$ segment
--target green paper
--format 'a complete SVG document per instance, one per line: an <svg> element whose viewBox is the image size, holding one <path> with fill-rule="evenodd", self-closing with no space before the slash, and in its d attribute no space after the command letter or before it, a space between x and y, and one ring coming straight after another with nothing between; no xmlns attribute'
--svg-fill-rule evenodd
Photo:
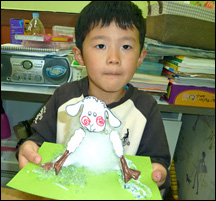
<svg viewBox="0 0 216 201"><path fill-rule="evenodd" d="M161 200L161 196L156 183L152 178L152 165L149 157L125 155L128 165L133 164L129 167L142 171L138 180L131 180L124 185L122 171L109 172L95 175L95 173L90 172L84 168L73 166L63 167L57 176L53 169L47 172L38 165L29 162L25 167L21 169L11 181L7 185L7 186L32 194L54 199L77 200L87 200L85 199L102 200L104 199L109 200L118 199L125 200L136 199ZM42 157L42 163L51 162L65 150L65 146L57 144L45 142L41 147L38 152ZM146 192L146 198L143 197ZM135 189L139 187L139 191Z"/></svg>

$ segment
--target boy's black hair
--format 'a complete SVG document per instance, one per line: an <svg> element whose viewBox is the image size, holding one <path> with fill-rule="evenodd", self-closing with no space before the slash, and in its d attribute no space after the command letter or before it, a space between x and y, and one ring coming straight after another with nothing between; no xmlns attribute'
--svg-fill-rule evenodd
<svg viewBox="0 0 216 201"><path fill-rule="evenodd" d="M83 42L86 36L93 28L101 23L101 27L108 26L111 22L115 21L118 26L123 29L133 29L133 25L138 29L140 42L141 51L143 48L145 36L145 23L144 19L142 15L142 11L133 3L129 1L92 1L82 10L78 18L76 23L75 30L76 46L80 49L82 54L82 48Z"/></svg>

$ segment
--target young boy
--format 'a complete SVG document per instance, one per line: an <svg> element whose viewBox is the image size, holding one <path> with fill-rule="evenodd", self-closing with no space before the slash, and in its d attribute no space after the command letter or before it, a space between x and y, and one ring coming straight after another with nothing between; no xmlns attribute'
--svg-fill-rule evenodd
<svg viewBox="0 0 216 201"><path fill-rule="evenodd" d="M161 190L169 180L167 176L170 161L170 155L163 124L156 101L147 93L134 88L129 82L133 76L136 70L141 64L146 55L146 51L143 50L145 31L145 25L141 10L135 5L128 1L94 1L87 5L80 14L75 27L76 45L73 50L76 60L80 65L85 65L87 70L88 76L78 81L64 84L56 90L54 94L36 117L32 127L34 134L30 137L21 145L18 153L19 167L21 168L26 165L28 161L38 164L42 161L41 157L37 152L44 141L64 144L67 137L68 124L70 123L69 117L65 115L65 106L71 103L75 103L88 96L93 96L103 101L124 124L128 128L121 130L120 137L130 143L124 143L124 153L133 155L150 156L152 161L153 171L152 177L157 183Z"/></svg>

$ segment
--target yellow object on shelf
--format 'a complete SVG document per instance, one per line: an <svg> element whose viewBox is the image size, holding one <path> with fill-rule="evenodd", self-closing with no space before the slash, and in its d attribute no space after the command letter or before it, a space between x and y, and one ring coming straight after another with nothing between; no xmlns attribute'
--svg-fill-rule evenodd
<svg viewBox="0 0 216 201"><path fill-rule="evenodd" d="M172 160L170 171L171 183L171 193L174 199L177 200L178 200L178 187L176 174L174 160Z"/></svg>

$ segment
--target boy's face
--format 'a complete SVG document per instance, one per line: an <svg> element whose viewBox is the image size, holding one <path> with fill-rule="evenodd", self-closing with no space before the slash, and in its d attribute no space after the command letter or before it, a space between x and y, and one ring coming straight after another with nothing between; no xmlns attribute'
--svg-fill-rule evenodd
<svg viewBox="0 0 216 201"><path fill-rule="evenodd" d="M102 27L98 26L94 28L87 34L85 39L83 43L83 56L79 49L75 47L73 50L77 61L80 65L85 65L86 67L89 79L89 87L91 91L106 92L121 92L126 84L130 81L134 74L137 67L139 67L146 55L146 51L143 50L140 55L140 49L139 32L136 28L123 30L116 25L114 21L108 26Z"/></svg>

